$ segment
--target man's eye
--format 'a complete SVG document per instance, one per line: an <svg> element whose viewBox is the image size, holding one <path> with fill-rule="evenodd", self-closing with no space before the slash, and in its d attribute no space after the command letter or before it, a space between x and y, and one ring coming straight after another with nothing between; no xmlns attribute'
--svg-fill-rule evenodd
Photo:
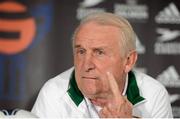
<svg viewBox="0 0 180 119"><path fill-rule="evenodd" d="M96 52L97 55L104 55L104 51L98 50Z"/></svg>
<svg viewBox="0 0 180 119"><path fill-rule="evenodd" d="M77 52L77 54L84 54L85 52L85 50L81 49L80 48Z"/></svg>

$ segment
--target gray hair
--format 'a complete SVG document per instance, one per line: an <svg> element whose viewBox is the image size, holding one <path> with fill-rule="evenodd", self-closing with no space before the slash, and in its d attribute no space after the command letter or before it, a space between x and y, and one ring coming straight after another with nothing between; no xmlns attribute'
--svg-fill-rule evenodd
<svg viewBox="0 0 180 119"><path fill-rule="evenodd" d="M110 25L120 28L120 30L122 33L122 40L120 40L120 43L122 47L121 50L123 51L121 52L123 56L129 55L128 54L129 52L133 50L136 50L136 36L132 27L128 21L124 18L111 13L107 13L103 12L104 13L94 13L87 16L81 20L80 24L76 29L74 33L72 38L74 42L74 40L78 32L83 25L89 22L93 22L92 21L102 25Z"/></svg>

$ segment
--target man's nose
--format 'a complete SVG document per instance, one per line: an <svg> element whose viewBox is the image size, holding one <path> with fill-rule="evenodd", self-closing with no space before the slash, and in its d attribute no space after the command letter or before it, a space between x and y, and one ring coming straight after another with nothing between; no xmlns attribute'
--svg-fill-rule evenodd
<svg viewBox="0 0 180 119"><path fill-rule="evenodd" d="M88 72L94 69L95 69L95 64L94 63L93 56L91 55L87 55L89 56L86 56L84 64L85 71Z"/></svg>

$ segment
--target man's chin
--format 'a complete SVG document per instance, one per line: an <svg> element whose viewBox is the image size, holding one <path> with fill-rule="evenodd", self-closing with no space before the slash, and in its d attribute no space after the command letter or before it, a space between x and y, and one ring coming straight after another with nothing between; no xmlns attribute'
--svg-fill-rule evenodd
<svg viewBox="0 0 180 119"><path fill-rule="evenodd" d="M86 93L85 96L86 97L89 99L104 99L106 97L102 97L102 95L100 93L96 92L92 92L90 93Z"/></svg>
<svg viewBox="0 0 180 119"><path fill-rule="evenodd" d="M96 99L98 96L99 95L95 92L91 92L93 91L90 92L86 92L82 94L89 99Z"/></svg>

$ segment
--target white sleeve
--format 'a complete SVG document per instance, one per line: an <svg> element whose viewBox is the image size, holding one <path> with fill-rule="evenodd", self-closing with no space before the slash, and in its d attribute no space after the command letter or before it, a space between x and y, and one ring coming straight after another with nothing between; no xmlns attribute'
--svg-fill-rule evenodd
<svg viewBox="0 0 180 119"><path fill-rule="evenodd" d="M155 102L153 106L152 113L151 117L152 116L154 118L173 118L172 111L172 110L169 97L168 93L164 87L162 85L162 87L154 97Z"/></svg>
<svg viewBox="0 0 180 119"><path fill-rule="evenodd" d="M52 88L50 87L53 87L48 85L47 87L47 84L45 84L42 89L41 89L36 101L31 111L31 112L39 117L47 117L45 118L52 117L56 117L57 115L57 109L55 109L56 100L54 98L53 94L51 90Z"/></svg>

